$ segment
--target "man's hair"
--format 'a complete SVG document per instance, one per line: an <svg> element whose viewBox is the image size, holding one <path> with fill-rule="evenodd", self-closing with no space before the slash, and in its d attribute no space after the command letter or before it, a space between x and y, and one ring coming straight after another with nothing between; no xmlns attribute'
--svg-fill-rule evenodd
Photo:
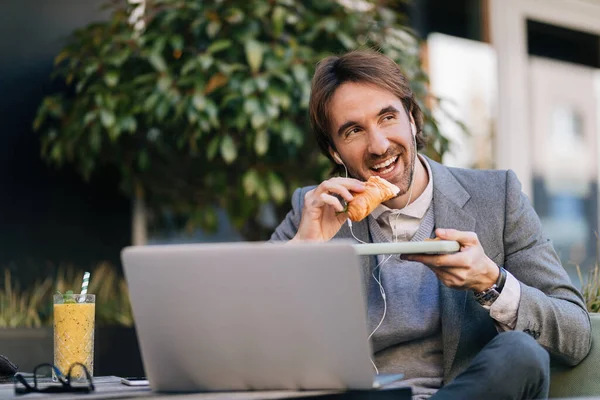
<svg viewBox="0 0 600 400"><path fill-rule="evenodd" d="M334 161L329 152L329 148L335 149L331 135L332 128L329 106L335 91L345 82L364 83L371 84L392 93L400 99L408 115L412 115L416 126L417 149L422 149L426 143L422 132L423 120L423 114L415 99L408 81L396 63L388 57L378 52L371 50L358 50L339 56L331 56L319 61L312 82L309 110L311 126L321 150L330 160Z"/></svg>

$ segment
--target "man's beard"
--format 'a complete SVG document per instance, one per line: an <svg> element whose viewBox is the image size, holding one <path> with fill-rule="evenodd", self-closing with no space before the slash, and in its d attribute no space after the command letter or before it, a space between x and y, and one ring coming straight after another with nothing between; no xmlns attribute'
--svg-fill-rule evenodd
<svg viewBox="0 0 600 400"><path fill-rule="evenodd" d="M394 178L394 179L389 182L396 185L400 190L396 198L405 195L410 189L411 183L412 185L415 169L415 164L416 148L413 140L410 155L407 153L406 148L402 152L400 146L390 147L383 156L369 157L363 162L367 165L372 165L398 154L398 159L395 163L402 163L404 167L401 175ZM364 181L368 180L368 176L363 176L349 168L348 170L349 176Z"/></svg>

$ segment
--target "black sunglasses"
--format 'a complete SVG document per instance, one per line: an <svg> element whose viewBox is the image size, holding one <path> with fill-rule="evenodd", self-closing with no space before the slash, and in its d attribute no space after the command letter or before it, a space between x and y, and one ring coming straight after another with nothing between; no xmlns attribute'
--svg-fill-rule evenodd
<svg viewBox="0 0 600 400"><path fill-rule="evenodd" d="M33 371L33 384L32 386L21 373L14 374L15 393L17 396L34 392L41 393L89 393L95 390L92 377L84 364L80 363L73 363L70 367L66 378L55 365L48 363L37 365ZM38 384L38 370L42 368L48 368L49 366L52 370L57 380L58 384L54 383L48 384L44 381L44 386ZM71 375L74 367L81 367L84 371L87 381L83 384L71 385Z"/></svg>

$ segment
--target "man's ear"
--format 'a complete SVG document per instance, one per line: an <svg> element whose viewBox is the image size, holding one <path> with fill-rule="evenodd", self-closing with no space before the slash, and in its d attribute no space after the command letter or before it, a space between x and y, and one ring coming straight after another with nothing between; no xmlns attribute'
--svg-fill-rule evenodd
<svg viewBox="0 0 600 400"><path fill-rule="evenodd" d="M409 114L409 116L411 128L412 133L414 137L416 137L417 131L416 125L413 118L412 114Z"/></svg>
<svg viewBox="0 0 600 400"><path fill-rule="evenodd" d="M330 154L337 164L342 165L343 165L343 161L342 161L340 156L339 155L333 148L329 147L329 152Z"/></svg>

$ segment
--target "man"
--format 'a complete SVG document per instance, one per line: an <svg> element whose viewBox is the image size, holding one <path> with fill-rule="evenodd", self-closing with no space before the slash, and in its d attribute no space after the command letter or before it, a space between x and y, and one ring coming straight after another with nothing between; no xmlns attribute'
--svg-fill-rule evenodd
<svg viewBox="0 0 600 400"><path fill-rule="evenodd" d="M366 242L417 241L432 237L458 241L462 247L456 254L379 257L364 257L362 263L375 366L381 372L403 372L416 397L441 399L546 398L549 386L549 355L569 365L576 365L588 354L591 339L589 318L580 295L571 284L549 240L543 237L541 224L512 171L485 171L447 168L417 153L424 145L422 114L405 77L391 59L373 51L357 51L338 57L329 57L319 63L313 79L310 103L310 120L321 149L346 177L333 177L317 186L299 189L293 194L293 208L273 234L272 240L309 241L323 242L336 238L352 238ZM364 190L364 182L371 176L380 176L400 188L399 195L376 208L367 218L350 225L341 200L348 201Z"/></svg>

